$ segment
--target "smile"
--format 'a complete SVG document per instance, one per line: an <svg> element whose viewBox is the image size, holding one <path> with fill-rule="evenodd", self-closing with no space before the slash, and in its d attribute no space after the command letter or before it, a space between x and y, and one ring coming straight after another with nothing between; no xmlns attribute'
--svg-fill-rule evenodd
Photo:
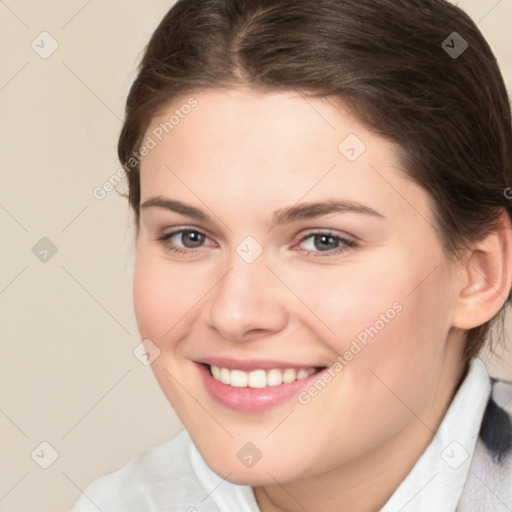
<svg viewBox="0 0 512 512"><path fill-rule="evenodd" d="M290 368L285 364L280 363L248 361L236 361L218 360L216 365L211 361L195 364L203 383L210 397L218 404L229 409L247 413L260 413L294 401L300 392L304 390L327 367L300 367Z"/></svg>

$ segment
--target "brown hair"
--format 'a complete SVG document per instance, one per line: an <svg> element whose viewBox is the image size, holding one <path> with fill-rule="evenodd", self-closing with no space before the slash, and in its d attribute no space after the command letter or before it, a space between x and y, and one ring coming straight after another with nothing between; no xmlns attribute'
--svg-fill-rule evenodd
<svg viewBox="0 0 512 512"><path fill-rule="evenodd" d="M176 97L206 88L233 88L244 86L263 91L294 90L312 97L332 97L341 99L366 126L398 145L407 175L425 189L434 201L437 230L446 253L454 256L470 241L476 241L497 227L498 218L504 208L512 218L512 205L503 192L512 185L512 136L510 103L495 56L474 22L460 9L443 0L232 0L179 0L164 17L149 41L127 99L125 121L119 140L118 155L128 175L130 204L133 209L138 230L140 193L140 164L131 156L139 149L153 117ZM505 306L492 320L468 331L463 363L476 356L496 321L503 331Z"/></svg>

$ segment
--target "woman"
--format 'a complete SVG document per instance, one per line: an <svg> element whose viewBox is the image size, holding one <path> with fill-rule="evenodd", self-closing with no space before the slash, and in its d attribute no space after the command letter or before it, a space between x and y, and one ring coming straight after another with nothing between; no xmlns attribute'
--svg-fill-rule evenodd
<svg viewBox="0 0 512 512"><path fill-rule="evenodd" d="M473 22L458 8L442 0L181 0L170 10L151 38L127 101L126 118L119 142L119 156L129 179L129 199L136 220L135 312L148 359L161 388L187 429L171 441L148 450L117 471L90 484L72 511L107 510L140 511L449 511L512 510L512 385L490 379L478 355L493 325L499 327L510 298L512 275L512 206L506 190L512 186L512 138L509 100L493 54Z"/></svg>

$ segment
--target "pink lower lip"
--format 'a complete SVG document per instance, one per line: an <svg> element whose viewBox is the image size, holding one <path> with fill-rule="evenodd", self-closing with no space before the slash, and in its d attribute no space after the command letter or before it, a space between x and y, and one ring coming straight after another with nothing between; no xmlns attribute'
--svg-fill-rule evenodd
<svg viewBox="0 0 512 512"><path fill-rule="evenodd" d="M211 397L222 405L229 408L246 412L260 412L268 410L286 401L295 396L315 379L318 378L319 372L315 373L306 378L289 383L284 383L278 386L268 386L264 388L238 388L227 385L214 379L210 373L209 369L203 364L197 364L198 368L207 390Z"/></svg>

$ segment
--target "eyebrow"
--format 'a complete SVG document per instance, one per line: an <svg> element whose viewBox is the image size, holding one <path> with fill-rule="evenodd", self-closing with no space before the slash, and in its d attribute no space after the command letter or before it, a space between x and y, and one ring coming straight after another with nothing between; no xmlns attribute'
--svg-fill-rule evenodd
<svg viewBox="0 0 512 512"><path fill-rule="evenodd" d="M350 212L372 216L377 218L386 219L386 217L377 211L370 207L360 203L352 201L329 200L319 202L303 203L281 209L273 210L273 223L280 225L295 222L301 220L311 219L329 214ZM188 216L194 219L212 223L212 218L206 213L200 209L177 200L160 197L151 197L139 206L143 209L155 207L171 211Z"/></svg>

